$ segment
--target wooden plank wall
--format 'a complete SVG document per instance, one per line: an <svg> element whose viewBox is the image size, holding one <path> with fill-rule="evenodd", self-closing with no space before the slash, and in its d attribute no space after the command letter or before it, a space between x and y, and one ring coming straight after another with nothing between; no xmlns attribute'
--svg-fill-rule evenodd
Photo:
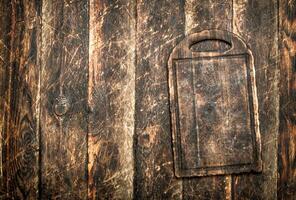
<svg viewBox="0 0 296 200"><path fill-rule="evenodd" d="M295 199L296 195L296 123L295 119L296 97L296 76L295 72L296 62L296 0L281 0L279 8L280 20L279 26L280 34L279 42L280 52L280 68L281 72L280 83L280 125L278 143L279 147L278 156L278 171L279 175L278 182L278 199L285 200Z"/></svg>
<svg viewBox="0 0 296 200"><path fill-rule="evenodd" d="M90 33L89 53L90 57L89 69L88 98L90 110L89 121L88 153L89 157L88 171L89 175L89 199L120 199L123 197L126 199L131 199L133 195L133 137L134 127L135 63L135 9L136 1L132 0L118 0L114 1L106 0L90 0Z"/></svg>
<svg viewBox="0 0 296 200"><path fill-rule="evenodd" d="M149 1L141 0L137 2L137 35L136 86L135 125L135 168L134 195L135 199L180 199L182 196L182 181L174 176L173 167L172 142L170 123L170 115L168 101L167 62L170 54L175 44L184 36L184 2L177 0L162 0L164 1L153 0Z"/></svg>
<svg viewBox="0 0 296 200"><path fill-rule="evenodd" d="M41 60L41 112L40 116L41 138L41 172L40 189L41 199L85 199L87 196L87 157L88 109L87 105L88 61L88 1L71 1L49 0L42 3L42 42L41 49L42 53ZM57 101L61 97L66 99L63 101ZM66 107L55 107L60 104Z"/></svg>
<svg viewBox="0 0 296 200"><path fill-rule="evenodd" d="M0 67L0 100L0 128L1 132L0 139L0 152L1 150L0 157L0 180L2 184L2 177L3 173L2 168L2 149L3 131L2 133L4 122L4 107L5 105L8 88L8 77L9 61L9 57L10 35L9 35L11 23L11 6L5 6L6 1L2 1L0 5L1 10L0 13L0 31ZM7 11L9 12L4 12Z"/></svg>
<svg viewBox="0 0 296 200"><path fill-rule="evenodd" d="M3 120L1 125L2 147L2 166L3 178L2 176L0 199L36 199L38 188L38 149L39 145L38 132L39 100L39 53L40 25L40 5L37 0L36 2L27 0L19 1L1 1L0 5L1 9L1 71L3 72L1 78L1 117Z"/></svg>
<svg viewBox="0 0 296 200"><path fill-rule="evenodd" d="M154 0L85 0L81 1L59 0L40 1L18 0L9 1L3 0L0 4L0 102L1 156L0 199L187 199L296 199L295 128L294 109L296 33L296 0L290 0ZM168 57L174 46L188 34L210 28L217 28L231 31L239 35L247 42L255 57L262 143L263 172L258 174L250 174L178 179L174 177L167 76L167 65ZM55 105L59 102L57 98L62 96L66 98L62 106L69 106L66 114L56 115Z"/></svg>

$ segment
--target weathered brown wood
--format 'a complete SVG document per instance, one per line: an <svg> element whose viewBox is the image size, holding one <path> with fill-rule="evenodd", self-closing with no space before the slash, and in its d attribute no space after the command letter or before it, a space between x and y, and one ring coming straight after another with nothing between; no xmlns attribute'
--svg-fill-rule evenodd
<svg viewBox="0 0 296 200"><path fill-rule="evenodd" d="M185 4L185 32L188 34L201 31L207 29L220 29L230 31L232 31L232 1L230 0L217 1L215 0L207 1L209 0L187 0ZM231 176L211 176L213 177L192 178L184 179L183 183L183 187L184 199L222 199L231 198ZM213 44L206 44L209 48L220 47Z"/></svg>
<svg viewBox="0 0 296 200"><path fill-rule="evenodd" d="M262 149L262 158L263 166L262 173L256 174L244 174L234 177L233 182L233 190L232 194L234 199L276 199L277 183L277 142L279 97L278 92L279 72L277 63L278 49L277 45L278 39L278 33L277 0L267 1L263 1L259 0L251 1L235 0L233 10L233 27L234 32L242 37L249 46L254 56L256 75L259 107L259 115Z"/></svg>
<svg viewBox="0 0 296 200"><path fill-rule="evenodd" d="M88 1L70 1L51 0L42 2L42 54L41 63L42 67L41 72L41 130L41 180L40 187L41 199L87 199L87 100L88 64Z"/></svg>
<svg viewBox="0 0 296 200"><path fill-rule="evenodd" d="M56 0L33 1L25 0L2 0L0 4L0 120L2 161L0 165L2 172L0 191L0 199L37 199L39 191L41 199L222 199L277 199L296 199L296 186L294 100L294 70L296 54L296 28L295 24L296 8L295 0L169 0L124 0L114 1L102 0L64 1ZM175 177L174 172L169 104L167 64L171 50L188 34L210 28L216 28L235 32L246 41L254 55L259 103L263 166L262 174L247 173L231 176L218 176L182 178ZM193 46L196 52L202 49L209 51L219 48L221 52L229 48L229 44L216 41L206 41ZM281 49L280 76L277 63L278 49L278 2L280 10L280 45ZM40 123L41 151L40 192L38 189L39 121ZM212 162L224 162L223 158L212 158ZM188 103L184 108L191 112L192 108ZM194 157L194 153L190 152L185 156ZM41 114L39 104L41 90ZM280 92L277 88L280 79ZM226 74L237 73L233 70ZM187 164L192 165L190 158ZM280 122L279 137L278 126Z"/></svg>
<svg viewBox="0 0 296 200"><path fill-rule="evenodd" d="M258 112L258 105L252 52L247 47L245 43L237 36L227 31L215 30L204 30L204 31L188 35L184 40L175 47L170 57L168 65L169 73L170 101L172 125L175 168L175 174L179 177L186 177L201 176L247 172L261 170L261 151ZM226 51L222 51L219 48L215 51L202 51L202 49L192 49L192 47L204 42L208 42L211 40L223 44L228 43L231 47Z"/></svg>
<svg viewBox="0 0 296 200"><path fill-rule="evenodd" d="M136 96L135 119L135 162L134 199L182 199L182 181L174 176L173 163L172 140L171 135L169 107L167 73L167 63L169 55L173 48L184 35L184 2L177 0L165 0L161 1L155 0L141 0L137 2L137 55L136 78Z"/></svg>
<svg viewBox="0 0 296 200"><path fill-rule="evenodd" d="M11 26L11 11L12 7L9 3L9 1L1 1L0 4L0 9L1 7L0 14L0 134L1 132L0 139L0 183L2 187L2 171L2 147L3 143L2 139L3 135L3 126L5 122L4 119L5 114L4 109L5 104L8 85L8 79L6 78L10 77L7 75L9 67L9 58L10 34L9 34Z"/></svg>
<svg viewBox="0 0 296 200"><path fill-rule="evenodd" d="M1 1L0 4L0 47L0 67L1 65L0 72L0 129L1 133L0 140L0 147L1 152L0 157L1 158L0 163L1 170L0 181L0 197L3 198L8 195L6 185L7 175L4 182L3 177L3 169L2 165L3 161L2 157L3 155L3 147L4 138L6 137L4 131L4 127L5 121L7 117L7 112L10 108L6 105L8 100L9 80L9 73L10 65L9 67L10 54L9 49L10 51L10 44L11 38L9 33L11 28L12 18L11 14L12 6L8 1Z"/></svg>
<svg viewBox="0 0 296 200"><path fill-rule="evenodd" d="M1 9L1 71L4 72L1 77L1 119L3 116L3 126L1 126L2 144L2 163L3 177L1 189L0 199L37 199L38 181L38 125L39 109L38 105L39 89L39 67L38 63L40 27L39 18L40 3L34 1L20 0L14 1L1 1L0 5Z"/></svg>
<svg viewBox="0 0 296 200"><path fill-rule="evenodd" d="M88 152L89 156L88 173L89 171L89 191L88 195L89 199L132 199L133 195L133 141L134 123L135 65L135 11L136 1L132 0L121 0L117 1L99 0L90 0L90 43L89 47L90 51L89 76L89 105L90 109L89 122Z"/></svg>
<svg viewBox="0 0 296 200"><path fill-rule="evenodd" d="M279 144L278 148L278 199L287 200L291 200L296 198L296 131L295 110L296 106L295 85L296 81L295 76L296 50L296 0L281 0L279 9L280 23L279 29L280 33L279 43L280 47L280 86L280 125L278 143Z"/></svg>

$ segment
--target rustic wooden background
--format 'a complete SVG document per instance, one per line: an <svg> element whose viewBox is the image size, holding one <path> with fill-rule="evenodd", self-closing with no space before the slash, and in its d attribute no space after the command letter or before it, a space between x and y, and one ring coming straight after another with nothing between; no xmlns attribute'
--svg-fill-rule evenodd
<svg viewBox="0 0 296 200"><path fill-rule="evenodd" d="M77 0L0 0L0 107L1 153L0 199L254 199L296 199L296 0ZM248 174L179 179L174 176L168 92L167 63L170 53L177 43L188 34L210 28L217 28L230 31L244 38L254 55L256 72L261 130L262 148L263 172L258 174ZM61 116L56 115L54 107L59 96L66 97L70 106L68 112Z"/></svg>

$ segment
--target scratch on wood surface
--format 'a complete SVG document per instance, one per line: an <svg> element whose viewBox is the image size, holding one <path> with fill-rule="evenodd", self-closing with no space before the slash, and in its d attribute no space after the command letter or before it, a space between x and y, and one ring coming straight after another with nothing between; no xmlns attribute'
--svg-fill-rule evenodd
<svg viewBox="0 0 296 200"><path fill-rule="evenodd" d="M224 199L228 200L232 200L233 199L232 196L232 180L233 182L232 177L230 174L230 176L226 176L225 181L226 182L225 187L226 198Z"/></svg>

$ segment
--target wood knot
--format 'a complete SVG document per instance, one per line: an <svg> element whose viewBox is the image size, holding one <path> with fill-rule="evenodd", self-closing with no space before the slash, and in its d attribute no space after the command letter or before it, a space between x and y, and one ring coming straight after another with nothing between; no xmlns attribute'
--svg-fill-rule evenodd
<svg viewBox="0 0 296 200"><path fill-rule="evenodd" d="M54 105L54 111L57 116L62 116L64 115L69 111L70 107L70 102L68 98L63 95L59 95L61 96L57 97Z"/></svg>

